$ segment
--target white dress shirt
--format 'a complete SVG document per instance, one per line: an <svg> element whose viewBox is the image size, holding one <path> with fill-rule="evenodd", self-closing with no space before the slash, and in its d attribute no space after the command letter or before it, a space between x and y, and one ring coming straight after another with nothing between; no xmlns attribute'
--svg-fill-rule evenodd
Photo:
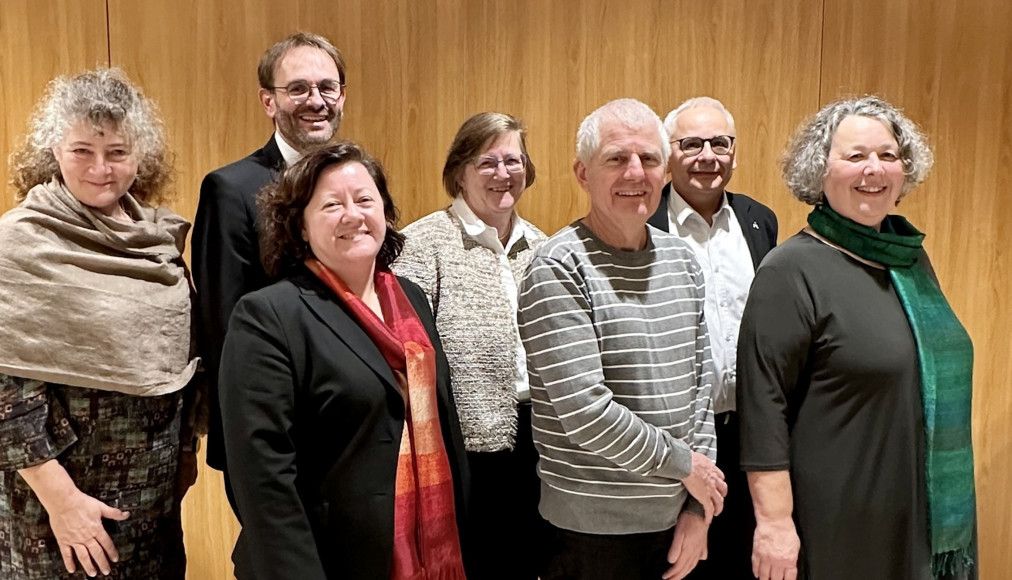
<svg viewBox="0 0 1012 580"><path fill-rule="evenodd" d="M461 222L464 232L480 244L495 253L498 259L500 275L504 292L514 312L518 310L518 285L513 275L508 257L508 251L524 234L526 228L521 220L514 219L511 234L505 246L500 242L497 230L493 227L489 226L476 216L461 195L458 195L451 204L450 211ZM517 378L516 385L519 401L530 401L530 390L526 362L526 354L514 316L513 326L517 348Z"/></svg>
<svg viewBox="0 0 1012 580"><path fill-rule="evenodd" d="M274 136L280 152L285 162L285 166L289 167L301 158L301 154L286 141L284 139L278 130L276 130Z"/></svg>
<svg viewBox="0 0 1012 580"><path fill-rule="evenodd" d="M669 230L690 245L704 273L705 289L705 303L704 312L716 374L712 395L715 414L735 410L736 382L736 350L741 318L754 274L754 268L750 252L739 223L724 194L722 204L713 217L712 226L679 195L672 189L668 206Z"/></svg>

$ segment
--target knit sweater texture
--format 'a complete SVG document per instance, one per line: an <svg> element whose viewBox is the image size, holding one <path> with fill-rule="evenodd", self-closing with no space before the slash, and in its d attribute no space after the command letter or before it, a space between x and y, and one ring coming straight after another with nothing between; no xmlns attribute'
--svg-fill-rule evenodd
<svg viewBox="0 0 1012 580"><path fill-rule="evenodd" d="M518 320L527 355L533 406L533 435L540 457L538 469L542 482L540 513L556 527L592 534L624 534L662 531L673 527L688 495L680 480L690 475L692 450L716 458L716 445L711 398L713 369L703 312L704 290L702 274L690 248L677 237L649 226L647 247L640 251L621 251L606 244L578 221L556 233L539 249L521 285Z"/></svg>
<svg viewBox="0 0 1012 580"><path fill-rule="evenodd" d="M517 431L517 362L516 315L504 292L498 255L464 232L458 219L447 209L429 214L404 228L402 232L406 237L404 249L392 268L394 272L418 284L429 298L435 317L437 329L451 369L451 385L467 450L485 452L506 450L514 447ZM515 216L524 228L524 236L512 245L507 255L514 278L519 283L538 246L546 240L545 234L531 224Z"/></svg>

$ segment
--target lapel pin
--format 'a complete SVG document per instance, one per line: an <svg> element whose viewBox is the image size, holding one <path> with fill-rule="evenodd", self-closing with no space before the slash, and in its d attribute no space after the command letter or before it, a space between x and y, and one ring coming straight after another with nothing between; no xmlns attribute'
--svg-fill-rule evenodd
<svg viewBox="0 0 1012 580"><path fill-rule="evenodd" d="M753 221L752 223L752 227L757 230L760 229L756 221Z"/></svg>

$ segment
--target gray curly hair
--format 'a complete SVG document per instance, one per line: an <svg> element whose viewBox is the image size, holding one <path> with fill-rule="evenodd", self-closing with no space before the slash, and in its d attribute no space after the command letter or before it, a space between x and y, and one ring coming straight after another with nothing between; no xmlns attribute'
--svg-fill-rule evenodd
<svg viewBox="0 0 1012 580"><path fill-rule="evenodd" d="M624 98L611 101L600 107L588 115L582 122L577 132L576 153L577 158L586 165L600 148L600 129L601 121L606 118L618 119L626 128L635 129L645 127L656 127L662 151L662 160L667 160L671 153L671 146L668 140L668 135L659 117L649 106L635 99Z"/></svg>
<svg viewBox="0 0 1012 580"><path fill-rule="evenodd" d="M788 143L781 160L783 178L792 194L799 200L811 205L821 202L823 198L823 185L828 169L828 158L833 138L841 122L848 116L861 116L877 119L888 128L899 146L899 155L904 167L904 179L901 198L926 178L933 163L933 156L925 137L918 127L897 108L877 96L865 96L860 98L848 98L827 105L800 126Z"/></svg>
<svg viewBox="0 0 1012 580"><path fill-rule="evenodd" d="M172 160L166 142L163 124L154 102L149 99L118 68L101 68L72 76L60 76L50 82L30 117L23 143L10 155L9 164L16 201L21 202L33 186L50 181L54 176L62 178L59 166L52 149L61 142L72 127L83 122L98 128L111 124L128 142L138 161L138 173L129 191L135 198L152 206L168 200L167 190L172 174Z"/></svg>

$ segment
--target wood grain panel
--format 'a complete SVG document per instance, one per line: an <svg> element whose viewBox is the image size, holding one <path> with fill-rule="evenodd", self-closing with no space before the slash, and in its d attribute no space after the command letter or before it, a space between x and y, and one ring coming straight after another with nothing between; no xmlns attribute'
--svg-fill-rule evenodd
<svg viewBox="0 0 1012 580"><path fill-rule="evenodd" d="M0 101L3 113L0 117L0 178L3 194L0 198L0 214L13 207L13 190L9 187L8 156L25 134L27 120L36 101L41 97L46 84L53 78L62 74L73 74L108 62L105 0L4 0L0 5Z"/></svg>
<svg viewBox="0 0 1012 580"><path fill-rule="evenodd" d="M1012 154L1012 6L1006 2L974 0L958 3L904 1L885 3L874 0L826 0L821 102L829 102L844 94L876 93L892 101L925 128L937 158L932 175L897 209L927 234L926 244L946 295L972 336L976 348L974 422L981 564L981 578L1004 578L1012 564L1012 505L1006 499L1008 482L1012 479L1012 424L1008 420L1012 406L1008 378L1012 373L1009 332L1012 323L1012 307L1005 298L1012 279L1009 249L1012 245L1012 207L1004 198L1012 183L1008 170Z"/></svg>
<svg viewBox="0 0 1012 580"><path fill-rule="evenodd" d="M322 22L319 31L330 35L351 60L345 135L360 140L386 164L405 223L447 204L439 181L446 149L460 124L470 115L485 110L501 110L522 117L530 129L529 149L539 171L539 180L521 202L520 213L550 233L587 211L585 196L572 177L575 131L583 116L610 99L628 96L646 101L662 116L687 97L705 93L724 100L737 116L741 154L734 186L767 202L785 191L774 171L769 171L800 113L817 106L821 5L778 0L757 1L747 12L732 3L702 4L681 0L617 4L602 0L545 2L526 0L511 3L422 0L407 5L392 3L344 3L336 10L328 3L303 1L300 7L305 22Z"/></svg>

